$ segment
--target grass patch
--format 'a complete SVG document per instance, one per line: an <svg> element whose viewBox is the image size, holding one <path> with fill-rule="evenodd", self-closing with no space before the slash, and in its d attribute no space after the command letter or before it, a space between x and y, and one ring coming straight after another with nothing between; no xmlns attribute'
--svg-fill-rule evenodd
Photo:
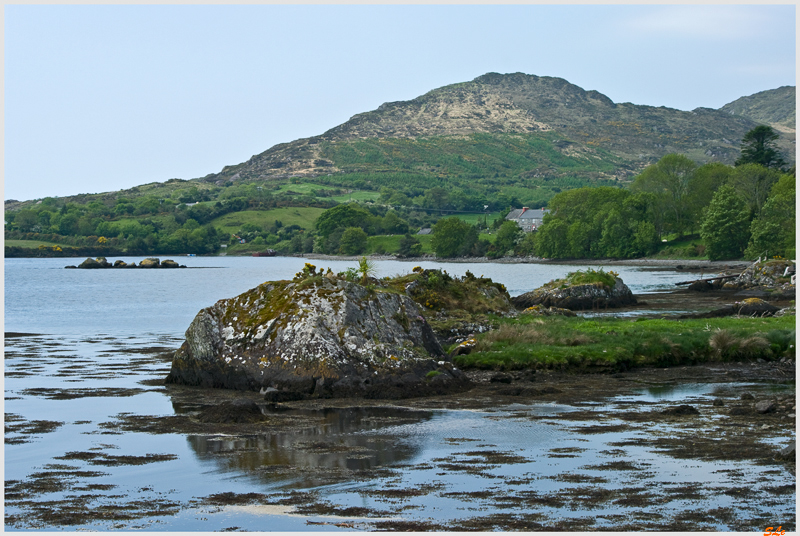
<svg viewBox="0 0 800 536"><path fill-rule="evenodd" d="M456 217L472 225L479 223L479 221L482 225L485 221L490 226L494 220L500 217L501 213L499 212L491 212L486 214L480 213L459 214L459 213L452 214L452 216Z"/></svg>
<svg viewBox="0 0 800 536"><path fill-rule="evenodd" d="M286 226L297 225L304 229L312 229L317 219L325 209L314 207L284 207L270 210L252 210L230 213L212 220L211 224L221 232L230 234L239 231L243 225L248 223L260 226L271 226L275 220L279 220Z"/></svg>
<svg viewBox="0 0 800 536"><path fill-rule="evenodd" d="M655 258L678 259L690 259L707 260L706 247L702 239L697 235L679 237L674 237L662 243L659 250L651 256Z"/></svg>
<svg viewBox="0 0 800 536"><path fill-rule="evenodd" d="M345 194L329 197L332 199L340 203L347 203L351 201L359 202L370 201L376 201L380 197L380 193L371 191L357 190L349 194Z"/></svg>
<svg viewBox="0 0 800 536"><path fill-rule="evenodd" d="M377 235L373 236L369 236L367 240L367 247L366 254L379 253L384 254L393 254L398 252L403 235ZM431 235L414 235L419 241L422 248L422 253L432 253L431 242Z"/></svg>
<svg viewBox="0 0 800 536"><path fill-rule="evenodd" d="M795 316L786 316L777 318L762 318L672 319L640 319L633 321L621 318L591 319L580 317L523 317L504 321L498 329L479 336L476 348L471 354L454 357L455 364L463 368L497 369L504 370L531 368L571 368L605 370L614 370L642 366L668 366L707 362L757 359L772 360L795 356Z"/></svg>
<svg viewBox="0 0 800 536"><path fill-rule="evenodd" d="M20 240L6 239L4 241L4 245L7 246L19 247L33 249L37 249L41 245L49 247L58 246L63 248L66 247L72 247L61 243L57 243L45 241L33 240Z"/></svg>
<svg viewBox="0 0 800 536"><path fill-rule="evenodd" d="M605 272L602 268L599 270L595 270L591 268L587 268L585 271L581 270L569 273L565 279L568 284L572 285L601 284L612 287L616 284L616 273L612 271L610 272Z"/></svg>

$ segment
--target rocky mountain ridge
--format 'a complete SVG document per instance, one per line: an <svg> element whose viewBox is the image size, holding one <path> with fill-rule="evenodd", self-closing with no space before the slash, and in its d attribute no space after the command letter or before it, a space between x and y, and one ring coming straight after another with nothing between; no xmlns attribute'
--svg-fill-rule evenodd
<svg viewBox="0 0 800 536"><path fill-rule="evenodd" d="M468 82L444 86L411 100L385 103L375 110L359 114L320 135L277 145L239 165L226 167L220 173L207 176L205 180L215 181L295 176L311 177L330 173L367 170L339 162L333 147L370 139L423 139L473 136L479 134L539 137L550 141L563 155L602 159L604 151L619 159L618 165L630 175L671 152L683 153L700 162L715 160L731 165L738 155L741 138L761 120L768 118L782 127L781 147L794 161L794 131L785 126L794 122L794 101L789 102L787 88L781 88L739 99L719 110L700 108L690 111L625 103L616 104L598 91L587 91L560 78L542 77L520 73L508 74L488 73ZM778 93L781 105L770 104Z"/></svg>

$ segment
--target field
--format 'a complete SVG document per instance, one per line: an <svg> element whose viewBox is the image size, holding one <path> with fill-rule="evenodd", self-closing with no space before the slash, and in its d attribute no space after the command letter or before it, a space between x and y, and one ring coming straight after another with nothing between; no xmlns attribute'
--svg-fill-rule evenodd
<svg viewBox="0 0 800 536"><path fill-rule="evenodd" d="M398 252L400 241L404 235L378 235L368 237L366 254L378 252L379 246L383 248L382 253L391 254ZM414 235L419 241L422 247L422 253L432 253L430 242L431 240L431 235Z"/></svg>
<svg viewBox="0 0 800 536"><path fill-rule="evenodd" d="M33 240L4 240L4 246L10 246L35 249L42 245L49 247L56 246L65 247L65 244L59 244L52 242Z"/></svg>
<svg viewBox="0 0 800 536"><path fill-rule="evenodd" d="M250 210L231 213L212 220L211 224L219 230L225 233L234 233L240 230L243 225L248 223L260 226L271 225L276 220L280 220L284 226L297 225L304 229L312 229L315 221L325 209L313 207L288 207L269 210Z"/></svg>
<svg viewBox="0 0 800 536"><path fill-rule="evenodd" d="M361 190L356 190L349 194L345 194L331 197L330 198L340 203L344 203L352 201L358 202L371 201L377 200L380 194L377 192Z"/></svg>

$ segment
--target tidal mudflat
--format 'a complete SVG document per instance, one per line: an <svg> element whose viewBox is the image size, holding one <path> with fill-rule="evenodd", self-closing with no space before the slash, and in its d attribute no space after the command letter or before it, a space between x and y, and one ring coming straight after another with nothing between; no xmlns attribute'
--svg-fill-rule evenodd
<svg viewBox="0 0 800 536"><path fill-rule="evenodd" d="M463 394L395 401L332 399L269 405L256 393L162 385L179 338L164 335L67 337L7 332L5 342L5 530L372 530L563 530L762 531L769 526L796 530L795 455L785 449L795 441L795 367L785 363L744 363L629 371L615 374L576 375L554 372L521 373L472 372L475 388ZM772 409L760 414L768 401Z"/></svg>

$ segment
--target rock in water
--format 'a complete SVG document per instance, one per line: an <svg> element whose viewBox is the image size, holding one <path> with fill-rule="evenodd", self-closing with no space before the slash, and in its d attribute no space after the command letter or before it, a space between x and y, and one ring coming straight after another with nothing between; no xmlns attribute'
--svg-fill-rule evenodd
<svg viewBox="0 0 800 536"><path fill-rule="evenodd" d="M279 398L361 396L371 398L400 398L442 393L467 387L469 382L465 375L453 367L415 303L409 297L394 292L372 289L338 278L315 277L265 283L234 298L221 300L211 307L201 310L188 328L185 341L174 357L167 383L285 393Z"/></svg>
<svg viewBox="0 0 800 536"><path fill-rule="evenodd" d="M96 259L88 258L79 265L78 264L78 268L88 269L103 268L107 268L112 266L106 259L105 257L97 257Z"/></svg>
<svg viewBox="0 0 800 536"><path fill-rule="evenodd" d="M142 268L158 268L160 265L160 259L156 258L146 258L140 262L139 267Z"/></svg>
<svg viewBox="0 0 800 536"><path fill-rule="evenodd" d="M550 308L568 309L572 311L605 308L614 308L637 303L635 298L627 285L615 274L590 270L586 272L574 272L569 274L563 279L555 280L533 291L511 298L512 303L519 309L526 309L541 305Z"/></svg>

